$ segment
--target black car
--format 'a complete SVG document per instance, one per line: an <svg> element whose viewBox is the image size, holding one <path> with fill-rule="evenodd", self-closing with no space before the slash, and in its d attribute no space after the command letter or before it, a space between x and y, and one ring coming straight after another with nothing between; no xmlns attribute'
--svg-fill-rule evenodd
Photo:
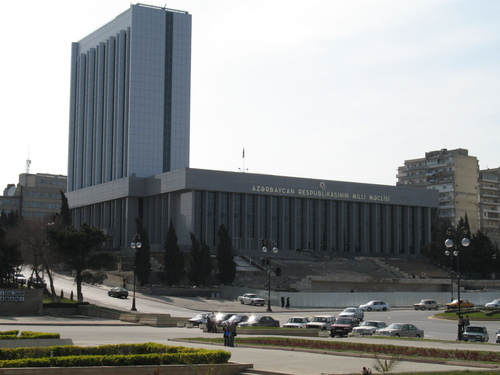
<svg viewBox="0 0 500 375"><path fill-rule="evenodd" d="M339 317L331 327L330 330L330 337L340 336L340 337L344 336L348 336L348 334L352 332L353 328L359 325L360 320L356 318L346 317Z"/></svg>
<svg viewBox="0 0 500 375"><path fill-rule="evenodd" d="M128 296L128 292L125 288L119 287L114 287L108 291L108 296L112 297L121 298L127 298Z"/></svg>
<svg viewBox="0 0 500 375"><path fill-rule="evenodd" d="M41 288L45 288L47 285L44 279L39 277L33 277L33 276L29 278L27 283L28 287L34 288L36 289Z"/></svg>

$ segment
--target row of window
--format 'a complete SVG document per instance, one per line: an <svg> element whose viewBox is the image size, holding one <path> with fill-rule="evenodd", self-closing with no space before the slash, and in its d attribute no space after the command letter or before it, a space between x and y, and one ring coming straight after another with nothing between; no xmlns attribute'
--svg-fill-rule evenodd
<svg viewBox="0 0 500 375"><path fill-rule="evenodd" d="M23 202L23 207L39 208L44 209L54 209L59 210L61 206L61 204L57 203L50 203L31 201L27 201Z"/></svg>
<svg viewBox="0 0 500 375"><path fill-rule="evenodd" d="M61 199L61 194L59 193L44 192L32 191L25 191L24 194L25 197L41 198L50 199Z"/></svg>

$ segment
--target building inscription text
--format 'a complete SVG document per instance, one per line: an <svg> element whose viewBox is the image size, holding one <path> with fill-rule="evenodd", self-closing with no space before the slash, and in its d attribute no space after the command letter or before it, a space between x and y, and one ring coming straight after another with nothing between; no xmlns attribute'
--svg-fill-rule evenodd
<svg viewBox="0 0 500 375"><path fill-rule="evenodd" d="M301 196L320 197L334 199L340 199L363 200L383 202L390 202L390 195L380 195L364 193L349 193L323 190L301 189L278 187L262 186L254 185L251 192L274 194L296 195Z"/></svg>

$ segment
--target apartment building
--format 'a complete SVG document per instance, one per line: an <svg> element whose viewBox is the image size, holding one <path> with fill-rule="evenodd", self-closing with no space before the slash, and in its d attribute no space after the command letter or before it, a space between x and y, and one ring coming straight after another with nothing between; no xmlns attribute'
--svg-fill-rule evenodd
<svg viewBox="0 0 500 375"><path fill-rule="evenodd" d="M405 160L404 165L398 168L397 181L397 186L421 187L428 189L434 189L439 191L439 206L438 213L440 218L447 219L454 225L467 214L470 227L473 232L481 228L479 217L479 189L478 185L479 167L477 157L469 155L468 149L458 149L452 150L442 149L437 151L426 152L425 157L416 159Z"/></svg>
<svg viewBox="0 0 500 375"><path fill-rule="evenodd" d="M500 244L500 168L493 169L479 170L479 218L481 231L487 235L493 241Z"/></svg>
<svg viewBox="0 0 500 375"><path fill-rule="evenodd" d="M25 218L32 219L40 219L59 211L61 207L61 196L60 192L66 193L67 176L46 174L39 173L37 174L24 173L19 175L19 181L17 185L9 184L4 191L4 195L0 197L0 211L7 213L16 211Z"/></svg>

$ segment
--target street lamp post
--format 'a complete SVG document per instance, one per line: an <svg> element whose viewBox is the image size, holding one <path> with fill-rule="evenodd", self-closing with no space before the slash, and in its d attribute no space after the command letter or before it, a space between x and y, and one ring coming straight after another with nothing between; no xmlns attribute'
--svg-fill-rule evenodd
<svg viewBox="0 0 500 375"><path fill-rule="evenodd" d="M470 244L470 240L466 236L469 231L465 228L460 228L455 231L451 227L447 231L448 238L445 242L446 250L444 255L450 256L454 256L456 259L457 289L458 307L458 329L457 340L460 341L462 340L462 331L461 308L460 285L459 255L459 250L460 246L467 248Z"/></svg>
<svg viewBox="0 0 500 375"><path fill-rule="evenodd" d="M267 264L268 268L268 291L267 308L266 312L272 312L271 305L271 299L270 295L271 291L271 267L270 263L271 255L271 251L276 254L278 251L278 247L276 246L276 242L272 240L264 240L262 250L263 252L268 254ZM272 248L273 249L268 249L267 245L268 241ZM269 252L267 251L270 250Z"/></svg>
<svg viewBox="0 0 500 375"><path fill-rule="evenodd" d="M135 249L134 266L133 290L133 299L132 304L131 311L137 311L136 306L136 271L137 253L137 249L139 249L142 247L142 243L140 241L140 235L136 233L133 237L133 239L131 245L131 249Z"/></svg>

